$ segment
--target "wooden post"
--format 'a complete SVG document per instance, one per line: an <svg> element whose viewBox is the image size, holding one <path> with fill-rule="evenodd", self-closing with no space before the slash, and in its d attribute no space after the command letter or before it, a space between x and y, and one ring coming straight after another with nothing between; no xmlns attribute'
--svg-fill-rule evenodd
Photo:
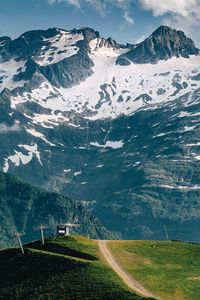
<svg viewBox="0 0 200 300"><path fill-rule="evenodd" d="M45 244L44 233L44 229L48 228L48 227L44 225L40 225L34 230L40 231L41 238L41 242L43 246Z"/></svg>
<svg viewBox="0 0 200 300"><path fill-rule="evenodd" d="M43 227L40 228L41 236L42 245L44 245L44 236Z"/></svg>
<svg viewBox="0 0 200 300"><path fill-rule="evenodd" d="M21 250L22 254L24 254L24 251L23 246L21 240L21 236L25 235L20 233L15 233L13 237L17 239L19 246Z"/></svg>

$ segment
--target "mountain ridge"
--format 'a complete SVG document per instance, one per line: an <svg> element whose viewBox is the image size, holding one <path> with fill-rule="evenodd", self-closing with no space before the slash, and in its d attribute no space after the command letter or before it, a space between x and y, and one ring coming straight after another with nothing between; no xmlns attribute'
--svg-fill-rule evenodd
<svg viewBox="0 0 200 300"><path fill-rule="evenodd" d="M7 247L14 244L13 236L15 232L23 232L27 235L22 239L29 242L36 238L38 234L33 230L40 224L44 224L48 227L46 231L50 234L54 233L57 225L67 222L67 221L79 223L81 227L78 232L86 235L90 235L94 238L101 238L112 237L112 233L110 233L102 226L100 224L96 218L86 211L79 201L74 201L67 197L56 193L52 193L33 186L9 174L0 173L0 192L1 222L0 226L1 230L1 236L0 247Z"/></svg>
<svg viewBox="0 0 200 300"><path fill-rule="evenodd" d="M160 26L151 35L138 45L132 50L122 56L118 57L117 62L118 64L123 65L123 61L125 65L132 63L158 63L159 60L167 60L173 57L173 56L178 57L183 56L181 57L189 58L189 55L199 55L199 49L197 49L194 43L191 39L186 37L185 33L182 31L177 31L167 26Z"/></svg>
<svg viewBox="0 0 200 300"><path fill-rule="evenodd" d="M120 232L124 238L159 239L166 238L165 226L171 239L198 240L199 212L199 143L198 134L200 126L198 119L200 112L199 98L200 84L200 55L193 54L188 57L174 56L166 60L162 59L155 63L116 65L117 58L136 50L120 46L111 40L100 39L94 30L86 29L87 41L81 32L56 31L49 37L39 38L39 43L36 50L20 46L26 44L23 38L17 42L16 54L19 59L12 58L0 64L0 91L0 134L1 138L0 161L1 170L14 174L38 186L67 195L80 201L91 211L111 230ZM145 51L146 58L151 57L151 52ZM30 35L29 39L34 43L35 38ZM174 37L173 29L170 34Z"/></svg>

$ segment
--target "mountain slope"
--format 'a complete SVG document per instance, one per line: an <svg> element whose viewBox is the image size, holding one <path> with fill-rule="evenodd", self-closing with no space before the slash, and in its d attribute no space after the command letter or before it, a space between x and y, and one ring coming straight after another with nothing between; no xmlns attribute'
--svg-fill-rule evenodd
<svg viewBox="0 0 200 300"><path fill-rule="evenodd" d="M45 224L49 227L46 234L50 234L54 233L57 225L62 224L69 221L78 223L81 225L78 231L85 234L89 234L94 238L105 238L112 236L99 222L95 217L87 213L80 203L71 200L71 199L55 193L48 192L25 183L11 175L0 173L0 194L1 236L0 246L4 247L17 242L12 239L13 234L17 231L26 233L26 237L22 237L24 241L30 241L38 236L38 233L33 230L40 224Z"/></svg>
<svg viewBox="0 0 200 300"><path fill-rule="evenodd" d="M199 262L200 258L199 256L200 244L192 244L168 241L111 241L106 244L114 258L119 264L129 275L138 280L148 289L163 299L170 300L192 300L198 298L200 281L199 272Z"/></svg>
<svg viewBox="0 0 200 300"><path fill-rule="evenodd" d="M76 29L69 31L58 29L28 32L13 41L6 37L2 38L0 53L1 57L0 134L1 138L0 161L1 169L5 172L10 172L30 182L52 191L60 192L80 201L88 210L92 210L109 229L122 233L125 238L139 238L176 239L199 240L200 183L199 178L199 123L200 107L199 102L200 80L200 54L194 43L181 32L167 27L160 27L145 41L138 45L121 45L111 39L104 39L95 30L88 28ZM119 65L117 60L130 55L128 65Z"/></svg>
<svg viewBox="0 0 200 300"><path fill-rule="evenodd" d="M53 244L56 250L55 253L45 251L32 249L31 247L25 249L25 255L22 256L17 249L8 249L0 252L0 262L5 274L1 272L0 277L1 299L20 299L27 300L31 297L32 299L45 298L53 299L82 300L98 300L111 299L135 300L145 299L132 293L111 269L105 265L100 256L96 242L77 236L77 237L50 239L46 242L46 247ZM68 252L71 250L89 258L85 259L81 259L74 254L73 256L68 256L63 253Z"/></svg>

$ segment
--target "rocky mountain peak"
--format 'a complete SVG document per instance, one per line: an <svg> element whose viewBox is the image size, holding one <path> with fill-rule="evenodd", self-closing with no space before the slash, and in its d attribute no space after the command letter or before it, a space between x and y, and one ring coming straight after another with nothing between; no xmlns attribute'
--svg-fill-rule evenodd
<svg viewBox="0 0 200 300"><path fill-rule="evenodd" d="M100 35L98 31L96 31L93 29L89 27L82 27L84 28L76 29L75 31L76 33L81 34L83 35L85 40L89 43L92 40L96 38L100 38Z"/></svg>
<svg viewBox="0 0 200 300"><path fill-rule="evenodd" d="M149 39L155 39L154 42L156 47L156 42L167 49L178 56L180 55L184 57L188 57L189 55L198 54L198 50L195 45L192 39L188 38L183 31L172 29L171 27L167 26L161 26L156 30L154 31L152 35Z"/></svg>
<svg viewBox="0 0 200 300"><path fill-rule="evenodd" d="M153 35L161 35L165 36L167 33L172 32L177 30L173 30L170 26L166 26L162 25L158 27L152 34Z"/></svg>
<svg viewBox="0 0 200 300"><path fill-rule="evenodd" d="M199 51L192 40L186 36L184 32L175 30L170 27L166 26L161 26L155 30L149 37L142 42L136 47L127 53L119 57L117 63L122 65L126 65L131 63L131 62L140 64L145 63L156 63L160 60L167 60L173 57L183 57L187 58L191 55L198 55Z"/></svg>

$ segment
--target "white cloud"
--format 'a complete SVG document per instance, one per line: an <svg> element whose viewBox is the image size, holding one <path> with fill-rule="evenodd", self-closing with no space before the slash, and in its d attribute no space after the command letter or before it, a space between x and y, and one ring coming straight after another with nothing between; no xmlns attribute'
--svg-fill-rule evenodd
<svg viewBox="0 0 200 300"><path fill-rule="evenodd" d="M156 17L163 17L163 22L168 25L172 26L176 28L180 28L184 30L189 33L190 32L198 26L200 21L200 0L158 0L160 1L154 0L139 0L140 3L143 9L146 10L152 11L153 15Z"/></svg>
<svg viewBox="0 0 200 300"><path fill-rule="evenodd" d="M134 23L134 19L131 17L130 12L130 5L132 1L130 0L106 0L109 2L113 5L117 6L119 8L123 11L123 18L125 22L125 24L129 25L133 25Z"/></svg>
<svg viewBox="0 0 200 300"><path fill-rule="evenodd" d="M79 0L68 0L69 4L70 4L76 7L80 8L80 4Z"/></svg>
<svg viewBox="0 0 200 300"><path fill-rule="evenodd" d="M143 8L148 10L152 10L155 16L161 16L167 13L172 13L180 15L184 17L187 17L190 13L191 10L194 10L198 4L199 1L197 0L176 0L178 1L171 0L165 1L167 0L158 0L160 1L154 0L140 0L141 5L142 3Z"/></svg>
<svg viewBox="0 0 200 300"><path fill-rule="evenodd" d="M130 25L134 24L134 19L131 17L130 16L128 12L126 10L123 15L124 19L128 25Z"/></svg>
<svg viewBox="0 0 200 300"><path fill-rule="evenodd" d="M105 15L106 14L107 6L105 1L96 0L82 0L82 4L85 1L86 3L90 5L95 9L102 15Z"/></svg>
<svg viewBox="0 0 200 300"><path fill-rule="evenodd" d="M122 16L125 22L125 24L129 25L133 25L135 20L131 17L130 12L130 5L133 0L47 0L50 5L58 3L65 3L80 9L84 9L84 5L89 5L100 13L100 15L104 16L106 15L109 8L116 7L122 11Z"/></svg>
<svg viewBox="0 0 200 300"><path fill-rule="evenodd" d="M59 3L66 2L66 3L78 8L80 8L80 4L79 0L48 0L48 2L50 5L55 3Z"/></svg>

